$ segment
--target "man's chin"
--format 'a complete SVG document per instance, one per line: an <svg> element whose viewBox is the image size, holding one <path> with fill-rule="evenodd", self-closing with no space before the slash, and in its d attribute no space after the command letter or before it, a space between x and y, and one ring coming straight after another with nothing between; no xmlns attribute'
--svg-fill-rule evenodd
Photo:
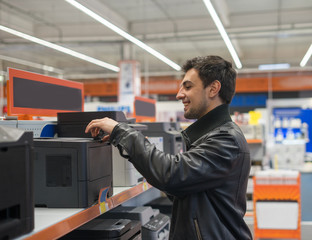
<svg viewBox="0 0 312 240"><path fill-rule="evenodd" d="M198 119L198 117L196 113L188 112L184 112L184 118L187 119L191 120Z"/></svg>
<svg viewBox="0 0 312 240"><path fill-rule="evenodd" d="M184 118L187 119L194 119L191 114L190 114L186 112L184 114Z"/></svg>

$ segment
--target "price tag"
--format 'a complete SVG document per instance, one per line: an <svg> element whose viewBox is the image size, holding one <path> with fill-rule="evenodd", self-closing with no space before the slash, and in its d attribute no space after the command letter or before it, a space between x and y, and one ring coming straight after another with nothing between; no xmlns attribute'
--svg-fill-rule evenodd
<svg viewBox="0 0 312 240"><path fill-rule="evenodd" d="M148 184L146 180L147 179L143 179L143 191L144 191L148 190L149 186L148 188Z"/></svg>
<svg viewBox="0 0 312 240"><path fill-rule="evenodd" d="M108 187L100 190L98 202L100 207L99 208L101 214L109 210L109 206L107 202L107 196L109 189Z"/></svg>
<svg viewBox="0 0 312 240"><path fill-rule="evenodd" d="M106 202L102 202L101 204L100 202L100 209L99 209L101 214L102 214L109 210L109 207L107 203Z"/></svg>

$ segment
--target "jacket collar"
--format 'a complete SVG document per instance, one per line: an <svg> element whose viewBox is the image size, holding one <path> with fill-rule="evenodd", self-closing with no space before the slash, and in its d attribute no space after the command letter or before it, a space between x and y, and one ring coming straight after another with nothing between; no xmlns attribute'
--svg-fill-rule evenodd
<svg viewBox="0 0 312 240"><path fill-rule="evenodd" d="M229 113L229 105L227 104L223 104L215 108L199 119L182 132L182 133L185 138L187 146L189 146L198 139L204 135L217 127L218 127L224 124L224 123L232 121L232 120Z"/></svg>

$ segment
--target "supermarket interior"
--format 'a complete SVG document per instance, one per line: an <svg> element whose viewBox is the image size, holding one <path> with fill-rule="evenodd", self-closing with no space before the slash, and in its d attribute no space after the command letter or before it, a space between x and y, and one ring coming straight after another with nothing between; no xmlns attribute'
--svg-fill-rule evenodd
<svg viewBox="0 0 312 240"><path fill-rule="evenodd" d="M17 239L111 239L154 240L212 239L216 240L241 239L312 239L312 0L130 0L0 0L0 240ZM204 65L185 66L207 56L220 56L227 65L204 72ZM225 102L221 90L230 77L226 73L235 70L233 97ZM101 125L91 126L93 119L101 119ZM208 90L216 87L217 94L212 96ZM240 157L246 146L248 158ZM247 160L251 170L243 172ZM227 110L225 115L220 114L225 104ZM206 84L210 76L216 77ZM202 89L198 90L197 78ZM190 74L194 70L196 78Z"/></svg>

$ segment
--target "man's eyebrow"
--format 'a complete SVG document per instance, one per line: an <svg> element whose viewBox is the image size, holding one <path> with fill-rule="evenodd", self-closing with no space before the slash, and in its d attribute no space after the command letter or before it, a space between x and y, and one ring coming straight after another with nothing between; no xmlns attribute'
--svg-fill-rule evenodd
<svg viewBox="0 0 312 240"><path fill-rule="evenodd" d="M184 86L188 84L193 84L192 81L188 80L183 81L180 85L181 86L179 87Z"/></svg>

